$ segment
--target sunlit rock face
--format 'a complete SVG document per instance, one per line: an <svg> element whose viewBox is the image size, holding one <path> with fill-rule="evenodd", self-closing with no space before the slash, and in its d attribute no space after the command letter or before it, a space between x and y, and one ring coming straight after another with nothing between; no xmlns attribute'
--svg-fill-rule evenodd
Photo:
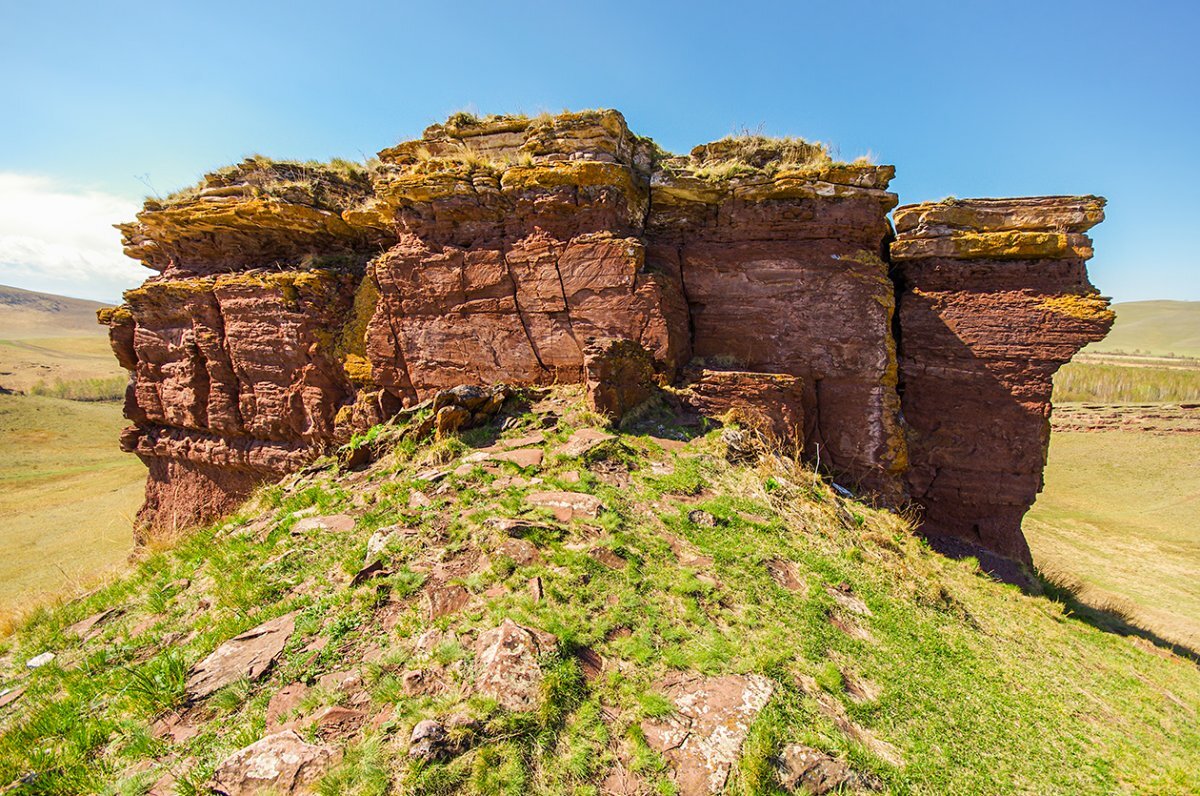
<svg viewBox="0 0 1200 796"><path fill-rule="evenodd" d="M927 529L1027 561L1018 521L1040 483L1051 372L1085 342L1106 330L1111 317L1086 280L1087 228L1101 220L1103 201L1086 197L956 202L899 208L891 230L893 166L834 162L819 143L749 136L713 141L677 158L632 132L616 110L537 117L455 117L381 153L372 167L251 160L210 174L197 186L148 204L135 222L120 226L128 253L160 273L104 315L118 359L132 373L125 413L134 424L121 443L150 467L143 532L181 527L225 513L263 481L280 477L402 409L457 385L539 385L595 381L584 354L619 340L646 354L655 383L679 391L677 405L712 413L760 400L772 434L850 487L893 506L914 498L926 509Z"/></svg>
<svg viewBox="0 0 1200 796"><path fill-rule="evenodd" d="M1024 563L1032 560L1019 524L1041 488L1049 434L1053 373L1087 343L1104 338L1115 316L1087 279L1085 262L1093 253L1086 231L1103 219L1104 200L1095 196L957 200L897 208L895 215L897 238L890 249L900 287L901 375L910 464L906 478L911 498L924 507L922 532L951 544L964 542Z"/></svg>

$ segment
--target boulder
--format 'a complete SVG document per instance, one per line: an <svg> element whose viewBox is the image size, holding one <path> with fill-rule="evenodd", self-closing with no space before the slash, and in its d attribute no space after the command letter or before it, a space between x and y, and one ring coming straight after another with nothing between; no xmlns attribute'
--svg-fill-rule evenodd
<svg viewBox="0 0 1200 796"><path fill-rule="evenodd" d="M214 652L191 668L186 683L186 693L190 700L202 699L223 687L243 678L255 680L262 676L276 661L294 630L295 613L289 613L260 625L233 638L218 647Z"/></svg>
<svg viewBox="0 0 1200 796"><path fill-rule="evenodd" d="M609 340L592 340L588 341L583 353L584 361L586 393L589 408L614 423L619 423L626 413L645 402L655 393L656 385L653 357L639 342L627 339Z"/></svg>
<svg viewBox="0 0 1200 796"><path fill-rule="evenodd" d="M255 796L259 794L308 794L316 792L316 785L323 774L340 759L340 753L331 746L307 744L295 731L286 730L266 737L233 754L219 764L210 783L210 789L223 796Z"/></svg>
<svg viewBox="0 0 1200 796"><path fill-rule="evenodd" d="M655 685L674 704L676 711L666 717L642 721L642 728L649 746L664 756L671 768L672 779L681 796L706 796L723 790L732 767L740 757L742 745L754 720L769 700L774 690L774 682L759 675L729 675L709 678L693 675L675 675Z"/></svg>
<svg viewBox="0 0 1200 796"><path fill-rule="evenodd" d="M540 701L543 676L538 658L558 650L557 638L543 631L518 625L509 618L500 625L479 635L475 647L478 671L475 680L475 692L494 698L504 708L514 711L525 711L534 709Z"/></svg>

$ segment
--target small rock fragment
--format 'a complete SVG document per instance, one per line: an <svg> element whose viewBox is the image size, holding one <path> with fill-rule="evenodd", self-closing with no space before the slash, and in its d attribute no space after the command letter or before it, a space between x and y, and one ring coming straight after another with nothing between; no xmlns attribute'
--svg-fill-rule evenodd
<svg viewBox="0 0 1200 796"><path fill-rule="evenodd" d="M557 649L557 639L552 634L519 625L507 618L501 625L480 635L476 643L477 662L479 668L475 683L476 691L497 700L503 707L515 711L526 711L536 707L541 695L542 672L539 662L540 657Z"/></svg>
<svg viewBox="0 0 1200 796"><path fill-rule="evenodd" d="M576 517L584 517L593 518L597 517L603 508L602 502L594 496L585 493L567 492L535 492L529 494L526 499L528 503L537 506L550 508L559 521L566 522Z"/></svg>
<svg viewBox="0 0 1200 796"><path fill-rule="evenodd" d="M53 661L57 657L53 652L47 651L29 659L26 663L26 667L30 669L36 669L46 665Z"/></svg>

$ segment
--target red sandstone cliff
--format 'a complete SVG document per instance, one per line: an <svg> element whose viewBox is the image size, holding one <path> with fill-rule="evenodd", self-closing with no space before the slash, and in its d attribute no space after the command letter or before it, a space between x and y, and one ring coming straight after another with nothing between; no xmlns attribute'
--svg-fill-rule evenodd
<svg viewBox="0 0 1200 796"><path fill-rule="evenodd" d="M121 225L128 253L162 274L127 294L125 306L104 314L118 358L132 372L125 413L135 424L122 441L150 467L143 523L149 531L182 526L226 512L259 483L288 472L398 410L458 384L581 382L597 340L622 340L641 348L658 383L696 381L681 397L704 412L757 403L773 437L793 442L841 479L896 505L911 495L925 507L929 532L968 540L1015 559L1028 559L1018 522L1039 484L1051 372L1108 326L1103 302L1088 292L1082 231L1101 218L1100 202L1084 200L989 200L898 209L892 254L903 289L898 320L888 252L891 166L834 163L819 144L752 137L727 139L672 158L629 130L619 112L600 111L547 117L454 118L380 154L379 166L284 164L257 159L209 175L198 187L147 205L135 223ZM625 366L592 361L590 378Z"/></svg>

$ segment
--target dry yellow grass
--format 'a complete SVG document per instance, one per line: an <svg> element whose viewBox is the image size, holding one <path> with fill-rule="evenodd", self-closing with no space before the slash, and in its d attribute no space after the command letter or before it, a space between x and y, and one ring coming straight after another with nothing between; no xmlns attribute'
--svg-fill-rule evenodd
<svg viewBox="0 0 1200 796"><path fill-rule="evenodd" d="M139 460L118 450L116 437L124 424L119 403L82 403L34 396L0 395L0 608L18 609L48 594L76 593L124 562L132 547L132 517L140 502L145 471Z"/></svg>
<svg viewBox="0 0 1200 796"><path fill-rule="evenodd" d="M1050 578L1073 588L1088 605L1117 612L1170 640L1200 650L1200 521L1200 435L1154 435L1129 431L1055 432L1052 437L1044 491L1023 524L1037 564Z"/></svg>

